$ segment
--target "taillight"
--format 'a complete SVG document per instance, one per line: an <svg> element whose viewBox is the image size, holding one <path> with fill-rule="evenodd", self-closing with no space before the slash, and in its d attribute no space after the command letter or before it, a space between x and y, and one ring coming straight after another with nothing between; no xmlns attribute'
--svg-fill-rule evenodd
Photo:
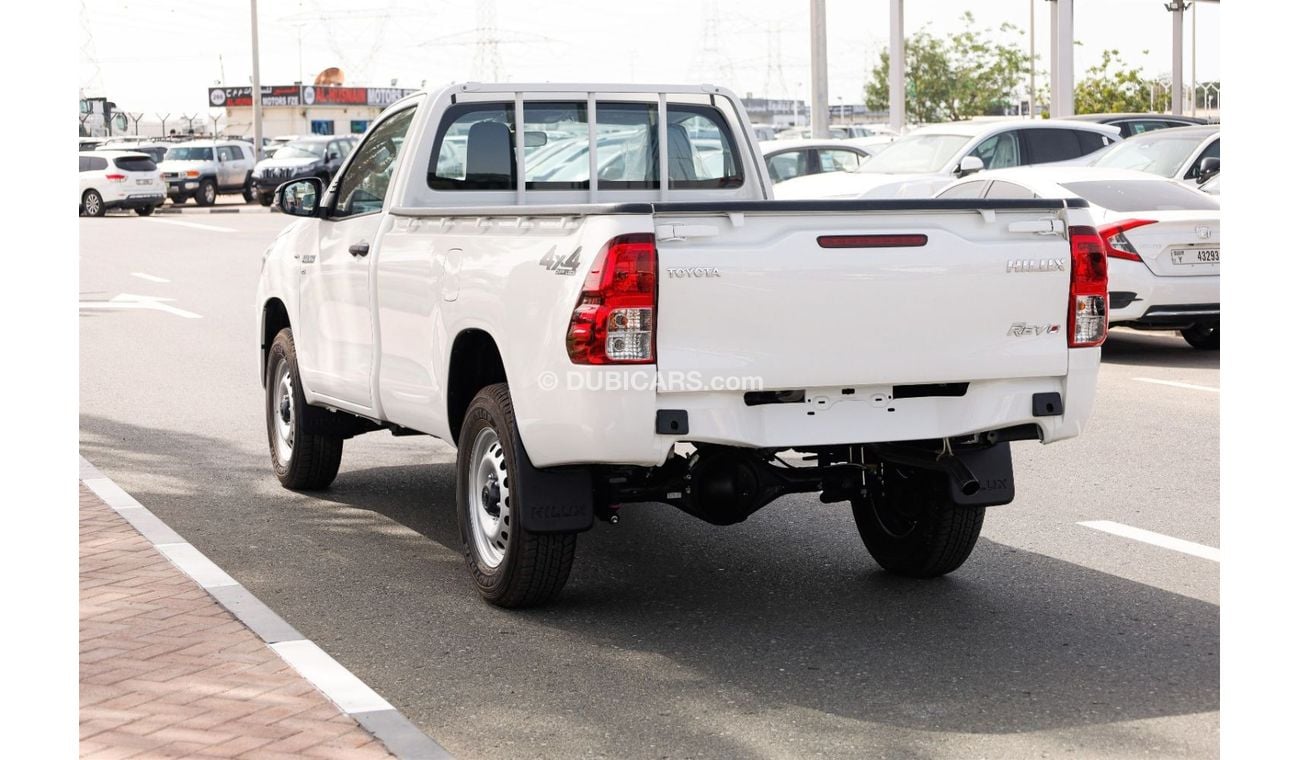
<svg viewBox="0 0 1300 760"><path fill-rule="evenodd" d="M1072 259L1068 324L1069 347L1086 347L1100 345L1105 339L1107 332L1108 310L1106 245L1101 236L1095 228L1087 226L1073 226L1069 228Z"/></svg>
<svg viewBox="0 0 1300 760"><path fill-rule="evenodd" d="M105 177L108 181L117 182L121 182L125 180L126 176L122 174L106 174Z"/></svg>
<svg viewBox="0 0 1300 760"><path fill-rule="evenodd" d="M1157 222L1155 220L1139 219L1129 219L1101 227L1098 232L1105 246L1106 255L1112 258L1140 262L1141 258L1135 248L1125 235L1126 231Z"/></svg>
<svg viewBox="0 0 1300 760"><path fill-rule="evenodd" d="M653 235L644 233L619 236L609 241L597 257L586 279L571 318L566 340L569 357L576 364L645 364L654 362L654 329L657 288L657 254Z"/></svg>

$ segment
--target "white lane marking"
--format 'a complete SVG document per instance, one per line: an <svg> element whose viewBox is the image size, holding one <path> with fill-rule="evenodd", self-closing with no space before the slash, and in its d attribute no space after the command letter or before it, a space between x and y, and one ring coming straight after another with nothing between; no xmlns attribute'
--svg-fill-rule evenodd
<svg viewBox="0 0 1300 760"><path fill-rule="evenodd" d="M222 226L176 220L172 220L152 218L147 220L156 223L168 224L212 231L227 232L236 232L238 229Z"/></svg>
<svg viewBox="0 0 1300 760"><path fill-rule="evenodd" d="M156 544L157 550L163 554L176 566L188 575L204 589L209 589L217 587L237 585L236 581L197 549L188 543Z"/></svg>
<svg viewBox="0 0 1300 760"><path fill-rule="evenodd" d="M354 713L393 709L391 704L309 639L274 643L269 645L283 659L346 713Z"/></svg>
<svg viewBox="0 0 1300 760"><path fill-rule="evenodd" d="M1111 521L1081 521L1078 524L1086 527L1192 555L1220 563L1220 549L1172 537Z"/></svg>
<svg viewBox="0 0 1300 760"><path fill-rule="evenodd" d="M132 272L132 276L151 282L158 283L168 283L171 281L165 278L164 278L141 272Z"/></svg>
<svg viewBox="0 0 1300 760"><path fill-rule="evenodd" d="M1198 390L1216 393L1221 393L1220 388L1209 386L1186 383L1141 377L1135 377L1134 380L1136 381L1194 390Z"/></svg>
<svg viewBox="0 0 1300 760"><path fill-rule="evenodd" d="M167 303L175 299L127 294L120 294L107 301L79 301L79 309L142 309L162 311L177 316L189 319L196 319L203 318L199 314L178 308Z"/></svg>

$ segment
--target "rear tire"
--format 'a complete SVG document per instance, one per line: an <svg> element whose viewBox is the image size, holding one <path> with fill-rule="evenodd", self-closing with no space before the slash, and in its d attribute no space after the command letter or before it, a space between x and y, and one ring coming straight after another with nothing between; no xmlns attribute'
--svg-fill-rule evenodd
<svg viewBox="0 0 1300 760"><path fill-rule="evenodd" d="M525 453L513 443L519 439L508 386L501 382L481 389L469 405L459 436L457 456L457 514L466 562L480 595L491 604L511 609L544 604L557 596L568 579L576 546L576 533L535 534L522 529L516 520L511 524L511 511L517 513L528 497L512 479Z"/></svg>
<svg viewBox="0 0 1300 760"><path fill-rule="evenodd" d="M300 380L291 329L285 327L276 336L268 352L266 372L265 412L269 447L274 471L284 487L293 490L316 490L326 488L335 479L340 465L343 445L343 437L310 433L303 430L304 412L307 408Z"/></svg>
<svg viewBox="0 0 1300 760"><path fill-rule="evenodd" d="M272 195L267 194L263 194L258 197L259 202L262 206L267 207L271 206L274 199Z"/></svg>
<svg viewBox="0 0 1300 760"><path fill-rule="evenodd" d="M152 206L145 207L139 207L134 209L135 213L140 216L144 217L149 216L155 211L156 207Z"/></svg>
<svg viewBox="0 0 1300 760"><path fill-rule="evenodd" d="M175 196L171 199L174 206L180 206L185 205L188 199L187 196L179 195L180 196Z"/></svg>
<svg viewBox="0 0 1300 760"><path fill-rule="evenodd" d="M882 495L852 501L853 516L863 543L875 561L888 572L911 578L933 578L955 571L966 561L977 542L982 526L985 508L954 505L949 494L946 476L922 471L906 470L886 464L886 480Z"/></svg>
<svg viewBox="0 0 1300 760"><path fill-rule="evenodd" d="M243 199L247 203L252 203L256 198L252 186L251 179L246 179L242 192Z"/></svg>
<svg viewBox="0 0 1300 760"><path fill-rule="evenodd" d="M102 197L95 189L89 189L82 195L81 207L85 215L93 217L102 217L106 212L106 208Z"/></svg>
<svg viewBox="0 0 1300 760"><path fill-rule="evenodd" d="M210 206L215 204L217 196L217 187L215 181L210 179L206 179L201 181L198 189L195 195L195 200L198 206Z"/></svg>
<svg viewBox="0 0 1300 760"><path fill-rule="evenodd" d="M1220 350L1220 327L1218 323L1197 325L1191 328L1180 331L1182 336L1189 345L1198 350Z"/></svg>

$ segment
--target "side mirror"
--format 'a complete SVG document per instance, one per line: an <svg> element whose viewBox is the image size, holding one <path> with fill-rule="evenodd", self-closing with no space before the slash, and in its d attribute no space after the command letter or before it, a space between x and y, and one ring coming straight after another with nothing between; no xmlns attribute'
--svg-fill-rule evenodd
<svg viewBox="0 0 1300 760"><path fill-rule="evenodd" d="M955 174L959 177L964 177L977 172L982 171L985 167L983 161L979 157L969 155L962 158Z"/></svg>
<svg viewBox="0 0 1300 760"><path fill-rule="evenodd" d="M524 144L526 148L541 147L546 145L548 141L548 136L546 132L542 131L525 131L524 136Z"/></svg>
<svg viewBox="0 0 1300 760"><path fill-rule="evenodd" d="M275 192L274 201L275 207L283 213L294 216L303 217L314 217L319 216L319 203L323 193L323 184L319 178L311 177L303 179L295 180L280 185Z"/></svg>
<svg viewBox="0 0 1300 760"><path fill-rule="evenodd" d="M1198 182L1204 182L1220 172L1220 158L1216 157L1206 157L1201 160L1198 166L1198 173L1197 178Z"/></svg>
<svg viewBox="0 0 1300 760"><path fill-rule="evenodd" d="M332 150L327 153L326 160L331 161L337 160L341 157L337 150Z"/></svg>

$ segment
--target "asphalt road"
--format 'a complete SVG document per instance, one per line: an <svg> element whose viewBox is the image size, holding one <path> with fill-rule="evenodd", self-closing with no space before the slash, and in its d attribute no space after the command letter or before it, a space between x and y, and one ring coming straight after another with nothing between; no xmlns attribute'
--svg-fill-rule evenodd
<svg viewBox="0 0 1300 760"><path fill-rule="evenodd" d="M736 527L712 527L665 506L627 508L617 528L602 523L580 538L574 572L559 603L540 611L506 612L480 602L463 567L453 507L454 451L432 439L373 434L348 441L340 475L330 491L310 496L283 491L270 471L264 431L253 296L262 252L286 220L277 214L186 214L144 219L133 215L81 220L81 453L460 758L575 757L1213 757L1219 753L1219 563L1077 524L1103 519L1212 547L1218 547L1219 355L1192 351L1174 334L1113 333L1104 353L1099 402L1084 437L1054 446L1016 443L1017 501L988 511L981 544L960 572L933 582L888 577L874 566L857 536L847 508L802 495L783 498Z"/></svg>

